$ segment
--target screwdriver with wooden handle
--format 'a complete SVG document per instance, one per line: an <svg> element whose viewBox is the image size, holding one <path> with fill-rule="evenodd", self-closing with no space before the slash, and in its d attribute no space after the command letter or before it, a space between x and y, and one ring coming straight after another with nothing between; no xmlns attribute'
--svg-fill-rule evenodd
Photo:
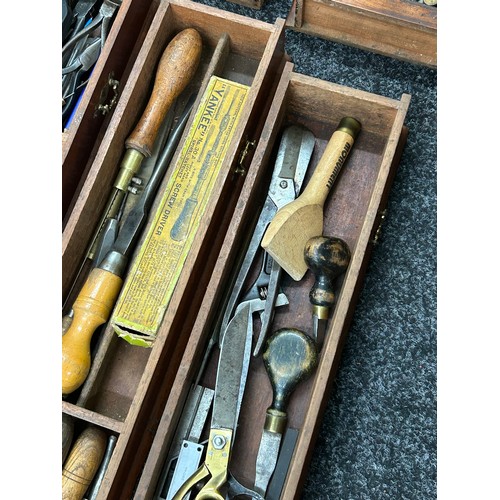
<svg viewBox="0 0 500 500"><path fill-rule="evenodd" d="M301 195L278 211L269 225L262 239L261 245L286 272L296 281L301 280L307 270L303 254L304 248L309 238L323 234L323 207L327 197L341 169L351 150L355 140L361 128L361 124L353 117L344 117L331 137L321 158L316 167L310 180Z"/></svg>
<svg viewBox="0 0 500 500"><path fill-rule="evenodd" d="M108 219L115 217L119 211L132 179L138 172L144 158L151 156L157 134L165 117L175 100L187 86L195 74L200 60L202 43L200 34L194 28L186 28L175 36L166 47L159 62L151 95L144 111L138 123L125 142L125 153L122 161L109 198L97 228L92 237L84 260L74 280L70 294L82 271L87 259L93 260L95 256L96 246L104 225Z"/></svg>
<svg viewBox="0 0 500 500"><path fill-rule="evenodd" d="M94 477L100 465L105 453L107 440L107 436L105 431L95 426L90 426L83 430L76 440L64 464L62 474L62 500L81 500Z"/></svg>
<svg viewBox="0 0 500 500"><path fill-rule="evenodd" d="M304 259L308 268L311 270L315 277L315 282L309 293L309 298L313 308L312 312L313 320L313 338L318 343L322 343L325 333L330 309L334 304L336 299L334 291L335 281L341 274L345 272L350 262L351 254L349 247L345 241L336 237L317 236L310 239L306 244L304 251Z"/></svg>
<svg viewBox="0 0 500 500"><path fill-rule="evenodd" d="M121 289L128 262L128 258L137 240L146 221L158 187L169 164L186 124L196 96L193 94L170 137L166 146L139 200L130 211L121 228L113 246L103 259L101 263L91 271L72 307L73 318L70 326L62 338L62 396L70 394L80 387L87 377L91 364L90 345L93 334L97 327L107 322Z"/></svg>

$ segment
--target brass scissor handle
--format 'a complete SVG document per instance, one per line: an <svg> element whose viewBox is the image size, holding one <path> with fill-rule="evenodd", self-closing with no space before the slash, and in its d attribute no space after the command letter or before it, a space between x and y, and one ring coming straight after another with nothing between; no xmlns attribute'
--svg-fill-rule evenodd
<svg viewBox="0 0 500 500"><path fill-rule="evenodd" d="M182 500L187 493L200 481L209 476L209 480L202 488L194 500L225 500L225 496L220 493L220 488L227 482L229 461L232 442L233 431L231 429L219 428L212 428L209 437L205 461L184 483L174 496L172 500Z"/></svg>

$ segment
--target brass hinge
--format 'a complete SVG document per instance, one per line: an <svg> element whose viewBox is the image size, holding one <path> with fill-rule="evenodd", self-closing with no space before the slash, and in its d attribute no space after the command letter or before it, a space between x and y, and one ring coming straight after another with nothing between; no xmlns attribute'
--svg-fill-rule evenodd
<svg viewBox="0 0 500 500"><path fill-rule="evenodd" d="M371 241L374 245L378 244L382 231L382 226L385 220L387 213L387 209L385 209L380 213L379 220L379 224Z"/></svg>
<svg viewBox="0 0 500 500"><path fill-rule="evenodd" d="M250 142L247 138L245 141L245 145L243 149L240 154L238 162L234 170L237 174L243 175L246 173L246 169L244 165L244 163L246 159L249 154L251 149L255 148L256 142L256 140Z"/></svg>
<svg viewBox="0 0 500 500"><path fill-rule="evenodd" d="M95 109L94 118L100 114L105 115L109 113L114 107L118 99L120 82L114 78L114 74L110 73L108 77L108 81L101 91L99 102ZM111 89L113 93L108 103L108 96Z"/></svg>

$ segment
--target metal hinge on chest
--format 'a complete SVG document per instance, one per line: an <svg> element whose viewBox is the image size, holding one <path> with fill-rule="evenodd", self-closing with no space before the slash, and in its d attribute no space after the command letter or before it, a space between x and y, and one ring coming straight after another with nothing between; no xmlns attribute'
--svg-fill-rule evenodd
<svg viewBox="0 0 500 500"><path fill-rule="evenodd" d="M244 175L247 170L245 163L251 152L255 148L256 140L250 141L246 138L245 144L240 154L238 162L234 170L237 174Z"/></svg>
<svg viewBox="0 0 500 500"><path fill-rule="evenodd" d="M379 223L377 228L371 241L374 245L378 244L382 233L382 227L386 218L387 213L387 209L384 209L381 213L380 211L379 219Z"/></svg>
<svg viewBox="0 0 500 500"><path fill-rule="evenodd" d="M98 116L99 114L104 115L108 114L112 110L116 104L118 99L120 82L114 78L114 74L110 73L106 84L101 91L99 100L99 104L96 106L94 116ZM112 91L112 95L110 97L110 90Z"/></svg>

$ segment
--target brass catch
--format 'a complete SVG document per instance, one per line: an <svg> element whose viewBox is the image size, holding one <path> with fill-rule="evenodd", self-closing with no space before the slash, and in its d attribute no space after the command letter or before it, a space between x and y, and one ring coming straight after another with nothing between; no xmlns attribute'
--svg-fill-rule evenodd
<svg viewBox="0 0 500 500"><path fill-rule="evenodd" d="M237 164L234 170L237 174L243 175L246 173L246 169L244 165L244 163L251 149L255 148L256 142L256 140L252 141L250 141L246 139L244 148L243 149L240 154L240 156Z"/></svg>
<svg viewBox="0 0 500 500"><path fill-rule="evenodd" d="M380 214L380 220L379 224L371 241L374 245L378 244L382 231L382 226L385 220L387 214L387 210L385 208Z"/></svg>
<svg viewBox="0 0 500 500"><path fill-rule="evenodd" d="M105 115L109 113L114 107L118 99L120 82L114 78L114 74L110 73L107 83L102 90L100 95L99 104L96 106L94 116L95 117L100 114ZM113 92L111 98L107 104L110 88Z"/></svg>

